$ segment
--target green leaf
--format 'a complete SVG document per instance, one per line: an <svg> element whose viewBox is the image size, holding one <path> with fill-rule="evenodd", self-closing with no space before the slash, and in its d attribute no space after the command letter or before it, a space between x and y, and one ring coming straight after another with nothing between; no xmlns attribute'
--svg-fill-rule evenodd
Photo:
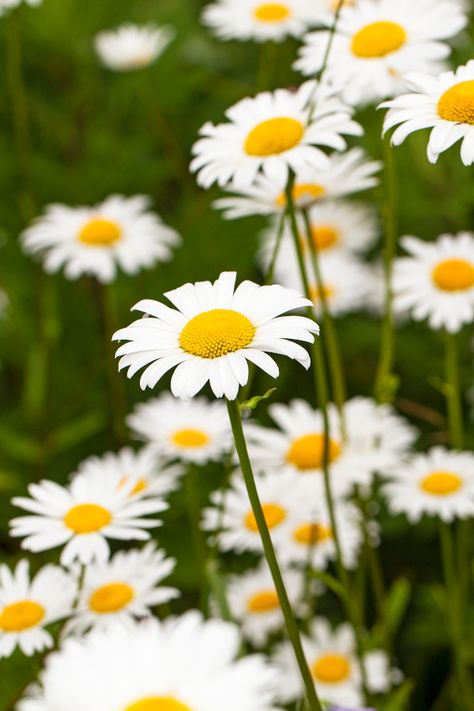
<svg viewBox="0 0 474 711"><path fill-rule="evenodd" d="M312 576L319 580L328 588L333 592L342 600L347 600L347 596L344 588L340 582L335 578L331 575L325 572L321 571L312 571Z"/></svg>
<svg viewBox="0 0 474 711"><path fill-rule="evenodd" d="M276 388L271 388L263 395L259 396L255 396L239 404L239 411L248 410L254 410L262 400L269 399L276 390Z"/></svg>
<svg viewBox="0 0 474 711"><path fill-rule="evenodd" d="M16 461L22 462L30 464L41 460L42 454L42 447L34 438L14 430L6 426L0 426L0 449Z"/></svg>
<svg viewBox="0 0 474 711"><path fill-rule="evenodd" d="M390 635L393 636L397 633L407 609L411 595L411 583L405 578L400 578L395 581L390 590L387 599L387 623Z"/></svg>
<svg viewBox="0 0 474 711"><path fill-rule="evenodd" d="M93 412L79 418L66 423L51 433L50 444L51 451L57 452L64 451L78 445L92 436L104 428L105 424L105 418L103 414L99 412Z"/></svg>
<svg viewBox="0 0 474 711"><path fill-rule="evenodd" d="M414 682L408 678L400 687L389 696L383 704L378 706L379 711L408 711L410 697L414 687Z"/></svg>

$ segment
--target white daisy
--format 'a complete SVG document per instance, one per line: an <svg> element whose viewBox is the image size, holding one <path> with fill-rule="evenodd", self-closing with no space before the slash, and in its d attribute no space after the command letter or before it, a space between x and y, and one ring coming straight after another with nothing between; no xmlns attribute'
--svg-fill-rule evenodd
<svg viewBox="0 0 474 711"><path fill-rule="evenodd" d="M84 476L97 480L102 476L115 477L119 488L125 485L129 485L131 496L154 496L163 497L177 488L180 476L184 473L184 469L179 466L163 465L157 453L148 447L143 448L137 452L128 447L116 453L109 452L101 456L91 456L80 464L75 477Z"/></svg>
<svg viewBox="0 0 474 711"><path fill-rule="evenodd" d="M434 447L425 454L418 454L389 471L390 483L386 484L383 490L391 510L396 513L404 513L411 522L417 522L425 514L438 517L449 523L457 518L470 518L474 516L474 454L467 452L450 451L441 447Z"/></svg>
<svg viewBox="0 0 474 711"><path fill-rule="evenodd" d="M244 98L225 112L229 122L215 126L208 121L200 130L201 138L194 144L191 170L197 173L198 183L206 188L216 182L222 187L231 181L237 189L251 185L261 171L269 179L286 183L290 169L297 173L306 168L320 169L327 165L328 159L321 147L344 151L346 144L343 135L361 135L362 127L351 119L352 110L337 97L335 89L326 84L319 85L314 81L308 81L295 91L282 89L258 94L255 98ZM317 105L312 104L317 89Z"/></svg>
<svg viewBox="0 0 474 711"><path fill-rule="evenodd" d="M235 289L236 272L223 272L214 283L208 282L189 283L164 295L178 309L173 309L149 298L132 307L149 315L114 333L113 340L128 340L117 351L120 369L127 367L129 379L139 370L145 367L140 380L141 389L154 386L166 372L175 368L171 381L172 394L185 400L192 397L209 381L215 397L237 398L239 385L245 385L248 379L248 361L252 362L273 377L278 377L278 367L268 353L277 353L299 361L305 368L309 367L310 361L307 351L289 339L313 342L313 334L319 330L314 321L302 316L280 316L286 312L306 306L311 303L296 292L277 285L261 286L246 280Z"/></svg>
<svg viewBox="0 0 474 711"><path fill-rule="evenodd" d="M110 69L117 71L124 71L140 69L149 66L162 54L174 37L174 30L169 27L159 27L153 24L142 26L130 24L124 24L116 29L99 33L94 40L94 47L102 63Z"/></svg>
<svg viewBox="0 0 474 711"><path fill-rule="evenodd" d="M43 261L45 270L53 274L63 268L67 279L75 279L84 274L93 275L102 282L109 282L115 279L118 267L128 274L136 274L140 269L152 267L156 262L167 261L172 257L172 249L180 243L180 238L174 230L163 224L159 216L149 211L149 199L143 196L128 197L113 195L94 207L72 207L56 204L48 206L45 211L22 235L22 241L25 251L31 254L39 254Z"/></svg>
<svg viewBox="0 0 474 711"><path fill-rule="evenodd" d="M65 633L81 633L93 627L99 626L108 627L117 620L125 624L136 618L149 616L152 608L179 596L179 592L174 588L161 585L162 580L170 575L175 565L175 560L166 557L164 552L156 549L154 543L149 543L144 548L118 552L108 561L88 565L85 569L81 590L74 616L67 625Z"/></svg>
<svg viewBox="0 0 474 711"><path fill-rule="evenodd" d="M356 646L352 630L348 624L342 624L334 631L325 619L319 617L312 622L309 637L303 637L303 646L315 683L319 696L328 702L355 707L363 703L362 681L360 669L356 656ZM284 702L294 701L303 695L303 686L289 643L283 643L276 651L274 661L280 669L280 699ZM364 655L365 668L367 673L369 690L373 693L379 693L387 690L390 686L390 672L388 659L385 653L377 650Z"/></svg>
<svg viewBox="0 0 474 711"><path fill-rule="evenodd" d="M281 563L306 565L309 559L309 555L311 551L311 566L317 570L324 570L336 556L335 542L329 514L324 497L314 501L314 509L310 515L302 515L294 522L292 530L288 531L287 538L279 542L278 549L278 557ZM355 568L362 541L360 516L356 506L342 501L337 501L335 511L339 540L345 568Z"/></svg>
<svg viewBox="0 0 474 711"><path fill-rule="evenodd" d="M443 68L443 60L450 55L450 47L444 41L456 35L467 23L466 16L455 3L445 0L359 0L356 5L343 8L335 33L327 67L327 79L345 85L343 96L351 105L366 104L401 93L404 87L402 78L408 71L437 72ZM329 31L307 34L295 67L305 75L312 75L321 69L329 37Z"/></svg>
<svg viewBox="0 0 474 711"><path fill-rule="evenodd" d="M461 159L464 165L469 166L474 162L474 59L454 72L445 72L436 77L429 74L418 73L408 74L405 78L405 84L413 91L381 105L385 108L389 108L384 124L384 132L396 126L391 138L393 144L400 145L410 133L427 128L432 129L427 150L429 162L435 163L441 153L461 141Z"/></svg>
<svg viewBox="0 0 474 711"><path fill-rule="evenodd" d="M303 478L296 478L292 472L279 472L256 473L256 484L265 518L274 545L277 549L281 542L287 541L290 533L305 514L311 520L316 500L323 491L316 486L311 487L311 496L308 496L310 488ZM204 529L214 532L219 529L218 542L220 549L224 551L233 550L239 553L248 550L258 552L263 550L261 539L241 472L237 470L231 477L230 486L226 492L218 491L212 494L211 499L213 506L204 511Z"/></svg>
<svg viewBox="0 0 474 711"><path fill-rule="evenodd" d="M198 612L190 612L178 618L169 619L162 623L153 619L130 627L117 624L105 631L95 630L85 640L67 639L62 650L49 656L45 668L40 676L41 688L32 693L32 698L23 700L18 706L19 711L99 711L196 711L200 709L213 711L276 711L274 702L275 670L271 668L261 655L252 655L239 658L240 639L237 627L219 620L203 620Z"/></svg>
<svg viewBox="0 0 474 711"><path fill-rule="evenodd" d="M76 580L57 566L45 565L31 580L28 561L21 559L13 572L5 565L0 565L0 657L10 656L18 644L23 653L29 656L53 645L53 639L44 627L70 615L77 591Z"/></svg>
<svg viewBox="0 0 474 711"><path fill-rule="evenodd" d="M328 412L330 437L329 448L329 458L332 486L335 493L343 495L352 489L354 483L369 487L374 473L395 465L409 449L415 437L415 431L388 405L379 405L370 399L357 397L346 402L343 411L346 433L346 440L342 436L339 417L335 406L330 404ZM323 461L324 431L322 415L303 400L293 400L288 405L272 404L267 411L278 426L278 430L251 424L245 425L252 460L256 466L268 470L283 470L291 473L316 475L321 476Z"/></svg>
<svg viewBox="0 0 474 711"><path fill-rule="evenodd" d="M158 396L136 406L126 421L135 436L145 441L151 449L167 460L179 460L200 464L222 460L223 456L230 451L232 444L230 427L225 406L219 401L210 402L205 397L197 397L190 401L181 401L165 392Z"/></svg>
<svg viewBox="0 0 474 711"><path fill-rule="evenodd" d="M341 154L335 153L329 156L326 166L318 170L311 168L303 169L296 174L292 192L296 208L306 208L315 203L359 192L371 188L379 183L375 175L381 168L381 162L369 160L362 149L355 148ZM239 190L230 184L227 189L235 195L216 200L213 204L215 208L223 210L225 219L233 219L256 214L266 215L279 214L285 209L287 201L285 192L286 180L268 178L263 174L257 176L253 184Z"/></svg>
<svg viewBox="0 0 474 711"><path fill-rule="evenodd" d="M16 7L22 4L23 2L28 5L33 6L39 6L42 2L42 0L0 0L0 16L5 11Z"/></svg>
<svg viewBox="0 0 474 711"><path fill-rule="evenodd" d="M434 329L443 328L452 333L459 331L465 325L474 321L474 234L463 232L455 236L442 234L435 242L428 242L412 237L406 237L401 240L401 244L410 256L397 259L394 266L393 287L395 297L394 306L397 311L410 314L413 319L418 320L428 319L430 327Z"/></svg>
<svg viewBox="0 0 474 711"><path fill-rule="evenodd" d="M218 38L225 40L233 39L244 40L252 40L263 42L270 40L279 42L289 36L300 37L310 27L321 21L325 14L322 10L323 4L321 0L309 3L305 0L284 0L276 2L267 2L263 0L219 0L205 7L202 17L203 23L212 29Z"/></svg>
<svg viewBox="0 0 474 711"><path fill-rule="evenodd" d="M240 626L243 636L256 646L263 646L270 635L284 628L284 620L281 610L278 597L272 577L266 562L262 562L258 568L237 576L229 577L226 582L226 595L233 618ZM301 572L284 570L283 575L288 596L293 610L300 604L303 592L303 577Z"/></svg>
<svg viewBox="0 0 474 711"><path fill-rule="evenodd" d="M142 499L131 495L134 485L133 479L118 486L117 478L102 475L94 477L77 476L67 488L52 481L44 480L37 484L30 484L28 490L31 498L14 497L13 504L33 514L16 518L11 521L11 536L25 537L21 544L24 549L36 552L65 545L61 555L61 563L68 566L76 559L84 565L94 560L103 561L108 558L109 550L107 539L130 540L148 540L150 535L147 529L159 526L159 521L144 517L166 510L167 504L159 498Z"/></svg>

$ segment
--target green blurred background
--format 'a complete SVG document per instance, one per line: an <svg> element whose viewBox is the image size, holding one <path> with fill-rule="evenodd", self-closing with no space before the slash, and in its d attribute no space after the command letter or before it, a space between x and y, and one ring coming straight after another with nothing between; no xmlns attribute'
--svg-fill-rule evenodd
<svg viewBox="0 0 474 711"><path fill-rule="evenodd" d="M259 230L266 224L262 218L227 222L209 206L219 191L201 191L188 171L190 150L200 126L207 120L219 122L228 105L259 90L298 83L302 80L290 69L298 45L292 40L276 47L214 40L198 21L203 3L194 0L45 0L39 9L22 7L0 18L0 94L0 284L11 302L0 325L0 559L13 564L21 555L17 541L8 540L7 525L13 511L8 501L13 494L23 493L28 482L47 477L64 483L83 458L118 448L124 439L119 426L123 413L110 401L110 385L124 388L123 412L151 395L140 391L137 381L113 380L114 365L108 340L114 327L130 322L129 307L142 298L160 298L162 292L186 282L214 278L224 269L237 269L241 278L261 278L254 261ZM120 276L106 294L90 278L68 283L61 274L50 278L19 247L18 234L47 203L95 204L112 193L151 195L154 209L184 237L173 262L131 278ZM418 681L410 709L427 709L438 692L450 663L439 586L439 569L435 527L429 522L414 528L382 511L383 532L381 553L388 582L403 574L415 586L396 649L404 672ZM428 164L425 153L426 135L415 134L394 154L398 179L397 201L400 234L408 233L431 239L443 232L474 228L474 185L472 169L463 168L454 148L435 167ZM443 370L443 338L421 325L405 325L398 331L395 368L401 379L397 402L421 430L420 447L447 441L443 396L439 388ZM101 69L91 45L96 32L127 22L170 24L176 29L177 37L156 64L144 70L120 74ZM351 394L372 394L381 323L362 313L337 322ZM191 546L183 494L174 494L159 540L179 560L173 582L185 591L184 604L197 604L199 576ZM0 708L4 711L39 662L16 655L0 662ZM284 363L275 398L285 400L311 392L309 376L296 366ZM382 114L369 108L358 116L367 132L361 143L374 158L382 157L380 134ZM468 333L461 334L463 386L469 387L472 357ZM202 503L222 477L218 466L202 472ZM473 32L458 39L453 63L463 63L471 56ZM254 393L261 393L274 384L262 373L255 378ZM363 197L381 205L382 189L375 189ZM340 612L331 598L325 604L335 620ZM36 557L33 566L56 557L54 553ZM266 419L264 406L256 416Z"/></svg>

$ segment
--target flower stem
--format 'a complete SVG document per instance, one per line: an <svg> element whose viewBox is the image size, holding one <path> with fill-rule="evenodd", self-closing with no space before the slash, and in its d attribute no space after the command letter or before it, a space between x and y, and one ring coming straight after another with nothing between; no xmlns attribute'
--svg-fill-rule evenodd
<svg viewBox="0 0 474 711"><path fill-rule="evenodd" d="M236 449L248 494L261 539L264 551L275 585L290 641L292 645L304 685L309 706L312 711L322 711L323 708L317 694L313 679L305 657L298 628L293 614L264 514L261 505L248 452L242 425L241 417L237 402L226 400L229 418L233 433Z"/></svg>
<svg viewBox="0 0 474 711"><path fill-rule="evenodd" d="M448 413L448 419L450 442L451 446L458 449L462 448L464 439L463 428L462 407L460 383L459 373L458 350L456 335L451 333L445 332L445 369L446 391L446 401Z"/></svg>
<svg viewBox="0 0 474 711"><path fill-rule="evenodd" d="M383 261L385 286L385 301L384 316L382 325L380 351L375 384L375 396L378 402L393 402L398 383L396 377L393 373L394 351L394 328L392 283L393 263L396 254L397 236L396 203L396 185L395 176L394 153L390 146L389 139L383 139L385 175L384 182L383 224L384 230Z"/></svg>
<svg viewBox="0 0 474 711"><path fill-rule="evenodd" d="M211 569L208 569L207 550L207 544L205 536L200 527L200 523L201 507L199 499L199 488L197 478L200 474L198 468L191 464L184 479L188 509L189 523L192 541L192 545L199 569L200 581L200 592L201 608L206 614L208 599L208 582L216 580L217 569L212 572L216 573L212 576Z"/></svg>

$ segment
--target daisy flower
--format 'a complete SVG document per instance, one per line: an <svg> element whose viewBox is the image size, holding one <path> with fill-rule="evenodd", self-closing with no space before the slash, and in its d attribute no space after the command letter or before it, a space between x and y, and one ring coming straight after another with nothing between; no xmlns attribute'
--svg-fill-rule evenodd
<svg viewBox="0 0 474 711"><path fill-rule="evenodd" d="M352 630L348 624L342 624L334 631L325 619L319 617L311 622L310 637L303 637L303 647L319 695L327 702L359 707L363 702L362 682L360 669L356 656L356 645ZM300 698L303 694L302 682L289 644L285 642L278 647L273 660L280 670L280 700L286 703ZM389 663L386 653L377 650L364 654L364 660L369 690L372 694L387 691L390 686L390 674Z"/></svg>
<svg viewBox="0 0 474 711"><path fill-rule="evenodd" d="M337 409L331 403L328 410L330 439L329 444L329 458L332 484L334 492L343 495L349 492L355 484L370 486L374 473L395 465L409 449L415 439L415 431L390 406L378 404L371 399L357 397L346 402L343 409L346 432L346 440L342 436ZM274 404L268 408L269 414L280 429L265 428L254 424L245 425L252 460L256 466L266 470L282 470L294 474L322 475L324 432L322 414L303 400L293 400L288 405Z"/></svg>
<svg viewBox="0 0 474 711"><path fill-rule="evenodd" d="M288 537L280 541L278 547L278 557L281 562L287 564L297 564L306 566L308 562L308 556L311 548L311 566L317 570L324 570L336 556L335 542L329 514L324 498L314 502L314 508L309 517L307 513L294 521L292 529L288 531ZM346 568L353 568L357 565L358 556L362 542L360 515L356 507L352 504L341 501L337 501L335 508L336 521L343 560Z"/></svg>
<svg viewBox="0 0 474 711"><path fill-rule="evenodd" d="M103 65L112 70L119 71L126 71L140 69L151 65L164 51L174 37L174 30L168 27L159 27L153 24L145 26L139 26L131 24L124 24L116 29L99 33L94 40L94 47Z"/></svg>
<svg viewBox="0 0 474 711"><path fill-rule="evenodd" d="M85 565L95 560L102 561L108 559L109 549L107 539L130 540L147 540L151 536L146 529L158 527L161 522L144 517L161 512L167 508L167 504L159 498L142 499L131 495L134 485L133 480L117 487L117 478L102 475L93 476L78 476L65 488L52 481L44 480L37 484L29 484L28 491L31 498L14 497L13 504L33 514L11 520L11 536L24 538L21 545L24 549L36 552L65 545L61 555L61 563L67 566L76 560Z"/></svg>
<svg viewBox="0 0 474 711"><path fill-rule="evenodd" d="M150 449L166 460L178 460L200 464L205 464L210 461L220 461L230 451L232 444L230 427L225 406L220 402L211 402L201 396L189 401L180 401L167 392L137 405L126 421L134 436L146 442Z"/></svg>
<svg viewBox="0 0 474 711"><path fill-rule="evenodd" d="M454 2L443 0L362 0L353 5L342 9L336 30L328 62L326 78L346 87L343 92L345 100L352 105L366 104L399 94L403 89L402 77L409 71L436 72L443 68L442 60L449 56L450 48L444 41L456 35L467 23L467 17ZM330 31L308 33L295 67L305 75L313 75L322 68Z"/></svg>
<svg viewBox="0 0 474 711"><path fill-rule="evenodd" d="M0 565L0 657L10 656L17 645L24 654L30 656L36 652L53 646L53 639L44 627L66 617L71 613L78 586L73 577L55 565L45 565L34 578L30 577L28 560L21 560L13 572L5 565Z"/></svg>
<svg viewBox="0 0 474 711"><path fill-rule="evenodd" d="M172 255L172 249L180 243L180 238L174 230L163 224L159 216L149 211L149 199L143 196L128 197L113 195L94 207L72 207L56 204L48 206L45 211L21 236L24 250L31 254L39 254L43 261L45 270L51 274L63 268L67 279L76 279L83 274L93 275L101 282L113 281L119 267L127 274L136 274L140 269L152 267L155 263L169 260Z"/></svg>
<svg viewBox="0 0 474 711"><path fill-rule="evenodd" d="M65 633L81 633L93 627L99 626L108 627L117 620L125 624L136 618L149 616L152 608L179 596L179 592L174 588L161 585L162 580L170 575L175 565L175 560L166 557L164 552L156 549L154 543L149 543L144 548L118 552L108 561L90 564L85 569L81 591L74 616L67 625Z"/></svg>
<svg viewBox="0 0 474 711"><path fill-rule="evenodd" d="M30 6L39 6L42 2L42 0L0 0L0 16L5 11L16 7L22 4L22 2Z"/></svg>
<svg viewBox="0 0 474 711"><path fill-rule="evenodd" d="M298 479L290 472L258 472L255 477L258 492L266 522L275 548L279 548L281 542L285 542L306 511L307 518L311 520L314 503L322 489L311 487L311 496L308 496L310 489L304 479ZM224 493L220 491L214 492L211 497L213 506L205 510L203 524L205 529L212 532L221 529L218 535L218 544L222 551L234 550L239 553L246 551L262 552L263 548L258 529L241 472L237 469L231 477L229 489Z"/></svg>
<svg viewBox="0 0 474 711"><path fill-rule="evenodd" d="M418 73L408 74L405 78L405 83L412 91L382 105L383 108L389 108L384 124L384 132L397 126L390 139L393 144L400 145L410 133L427 128L431 129L427 152L430 163L436 163L440 154L461 140L461 160L466 167L474 163L474 59L463 65L455 71L443 72L437 78L429 74Z"/></svg>
<svg viewBox="0 0 474 711"><path fill-rule="evenodd" d="M458 332L465 325L474 321L474 234L465 232L455 235L442 235L434 242L428 242L412 237L405 237L400 242L409 256L395 260L393 283L395 309L402 313L409 313L414 320L428 319L429 326L434 329L443 328L452 333Z"/></svg>
<svg viewBox="0 0 474 711"><path fill-rule="evenodd" d="M187 711L193 710L220 711L225 707L227 711L276 711L274 703L275 670L258 654L238 658L240 650L240 640L238 627L216 619L204 621L199 612L189 612L182 616L161 622L153 618L131 627L115 624L107 630L95 630L83 640L68 639L61 650L50 655L40 676L40 687L18 705L19 711L42 711L100 709L130 711Z"/></svg>
<svg viewBox="0 0 474 711"><path fill-rule="evenodd" d="M118 348L116 355L120 356L119 369L128 368L128 378L132 377L140 368L145 368L140 379L141 388L153 387L167 371L175 368L171 381L171 392L177 397L188 399L197 394L208 381L216 397L236 398L240 387L248 381L248 361L252 362L273 377L278 377L278 366L268 353L277 353L296 360L308 369L310 361L307 351L289 339L312 342L319 329L313 320L300 316L280 316L287 312L311 304L297 292L275 285L261 287L250 281L244 281L235 289L236 272L223 272L214 283L206 282L190 283L164 294L177 309L172 309L159 302L149 299L138 302L133 308L149 315L114 333L113 340L125 340L129 342Z"/></svg>
<svg viewBox="0 0 474 711"><path fill-rule="evenodd" d="M153 496L164 497L176 488L180 477L185 472L181 466L165 466L161 463L157 453L146 447L137 452L128 447L116 453L108 452L100 457L92 456L83 461L74 476L89 477L93 480L98 480L102 477L111 477L116 479L118 488L128 485L131 496Z"/></svg>
<svg viewBox="0 0 474 711"><path fill-rule="evenodd" d="M290 36L301 37L307 29L320 21L324 16L320 2L309 3L305 0L285 0L277 2L267 2L263 0L218 0L205 8L202 17L203 23L212 29L217 37L224 40L234 39L241 40L254 40L258 42L264 42L270 40L279 42Z"/></svg>
<svg viewBox="0 0 474 711"><path fill-rule="evenodd" d="M396 513L404 513L412 523L416 523L425 514L437 517L449 523L457 518L469 518L474 516L474 454L466 452L450 451L441 447L434 447L425 454L418 454L389 472L390 482L384 486L384 492L390 509Z"/></svg>
<svg viewBox="0 0 474 711"><path fill-rule="evenodd" d="M335 153L329 156L326 164L322 169L304 168L296 174L292 192L295 206L300 209L307 208L316 203L320 204L324 200L338 198L374 187L379 182L375 175L381 168L381 162L369 160L362 149L355 148L341 154ZM233 195L216 200L213 204L215 208L223 210L223 216L229 220L256 214L267 215L280 214L286 207L286 180L278 178L273 179L261 174L256 177L253 184L239 190L231 184L227 188Z"/></svg>
<svg viewBox="0 0 474 711"><path fill-rule="evenodd" d="M209 122L200 129L201 138L193 145L193 159L190 166L192 172L197 172L197 182L206 189L216 182L222 187L231 181L234 187L239 189L250 186L261 172L268 178L286 183L290 169L296 173L306 168L321 169L327 165L329 159L320 147L343 150L347 147L343 135L362 135L362 127L351 119L352 110L338 98L336 89L326 84L319 85L314 81L308 81L295 91L283 89L258 94L255 98L244 98L225 112L228 122L216 126ZM317 89L317 106L313 101Z"/></svg>
<svg viewBox="0 0 474 711"><path fill-rule="evenodd" d="M265 561L256 569L237 576L229 577L226 582L226 594L233 619L238 623L244 637L255 646L260 647L266 643L270 635L284 628L284 620L275 586L269 569ZM283 575L288 596L293 610L301 603L303 592L303 577L300 571L284 570Z"/></svg>

